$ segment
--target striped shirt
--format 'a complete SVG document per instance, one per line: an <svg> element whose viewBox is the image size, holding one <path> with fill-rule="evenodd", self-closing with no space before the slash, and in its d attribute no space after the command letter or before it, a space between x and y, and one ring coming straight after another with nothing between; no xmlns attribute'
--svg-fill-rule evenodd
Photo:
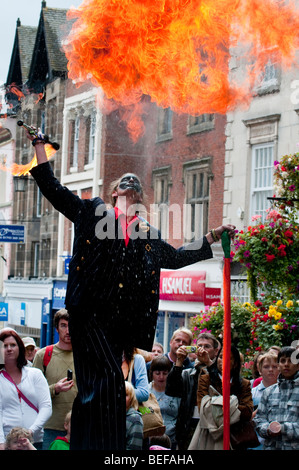
<svg viewBox="0 0 299 470"><path fill-rule="evenodd" d="M126 450L142 450L143 444L143 422L142 418L141 413L133 408L128 409L126 415Z"/></svg>
<svg viewBox="0 0 299 470"><path fill-rule="evenodd" d="M257 414L254 420L258 434L265 439L264 444L264 449L271 450L299 450L299 373L298 371L292 379L285 379L279 376L277 383L266 388L262 394L258 408ZM269 436L267 430L271 421L278 421L281 425L281 434L276 437Z"/></svg>

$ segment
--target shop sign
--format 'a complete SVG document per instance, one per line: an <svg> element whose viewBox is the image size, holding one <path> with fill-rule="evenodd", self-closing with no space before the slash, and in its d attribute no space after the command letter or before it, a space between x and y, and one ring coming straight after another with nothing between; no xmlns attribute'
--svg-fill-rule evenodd
<svg viewBox="0 0 299 470"><path fill-rule="evenodd" d="M205 290L204 306L211 306L213 303L217 302L217 303L221 302L221 288L212 288L206 287Z"/></svg>
<svg viewBox="0 0 299 470"><path fill-rule="evenodd" d="M67 281L54 281L53 286L52 309L56 309L65 308L65 300L67 285Z"/></svg>
<svg viewBox="0 0 299 470"><path fill-rule="evenodd" d="M0 242L3 243L24 243L25 241L25 226L21 225L0 225Z"/></svg>
<svg viewBox="0 0 299 470"><path fill-rule="evenodd" d="M190 271L181 271L165 270L161 271L160 280L160 300L186 301L199 302L204 302L205 281L206 277L206 272Z"/></svg>

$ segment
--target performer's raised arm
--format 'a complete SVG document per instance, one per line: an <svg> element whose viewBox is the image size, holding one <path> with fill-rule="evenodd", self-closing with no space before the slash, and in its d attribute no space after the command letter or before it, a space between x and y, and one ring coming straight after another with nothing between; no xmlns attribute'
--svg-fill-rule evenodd
<svg viewBox="0 0 299 470"><path fill-rule="evenodd" d="M38 132L37 136L32 134L31 134L29 130L27 130L27 136L30 141L31 139L31 141L35 148L35 151L38 165L47 162L48 160L45 150L44 146L46 142L45 141L42 134Z"/></svg>

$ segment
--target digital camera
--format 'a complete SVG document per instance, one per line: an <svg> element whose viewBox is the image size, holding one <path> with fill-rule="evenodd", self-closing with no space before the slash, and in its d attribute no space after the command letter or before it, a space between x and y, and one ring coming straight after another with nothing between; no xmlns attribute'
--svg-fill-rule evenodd
<svg viewBox="0 0 299 470"><path fill-rule="evenodd" d="M195 346L185 346L185 348L188 354L189 353L196 353L197 349L197 347Z"/></svg>

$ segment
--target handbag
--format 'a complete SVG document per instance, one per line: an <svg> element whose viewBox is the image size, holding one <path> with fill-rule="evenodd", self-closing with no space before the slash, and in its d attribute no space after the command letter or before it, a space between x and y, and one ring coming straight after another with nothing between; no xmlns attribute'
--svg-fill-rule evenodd
<svg viewBox="0 0 299 470"><path fill-rule="evenodd" d="M164 434L166 428L162 416L158 402L154 394L150 393L148 400L139 405L138 411L141 413L144 427L143 430L143 438L147 438L153 436L160 436Z"/></svg>
<svg viewBox="0 0 299 470"><path fill-rule="evenodd" d="M255 428L253 421L239 421L230 426L230 440L231 446L233 450L244 450L250 448L257 448L260 444L258 437L256 433Z"/></svg>
<svg viewBox="0 0 299 470"><path fill-rule="evenodd" d="M166 428L162 416L158 402L154 394L150 393L148 400L139 404L138 410L141 414L143 422L143 439L153 436L160 436L164 434ZM134 359L130 365L130 369L127 381L131 382L133 373Z"/></svg>

